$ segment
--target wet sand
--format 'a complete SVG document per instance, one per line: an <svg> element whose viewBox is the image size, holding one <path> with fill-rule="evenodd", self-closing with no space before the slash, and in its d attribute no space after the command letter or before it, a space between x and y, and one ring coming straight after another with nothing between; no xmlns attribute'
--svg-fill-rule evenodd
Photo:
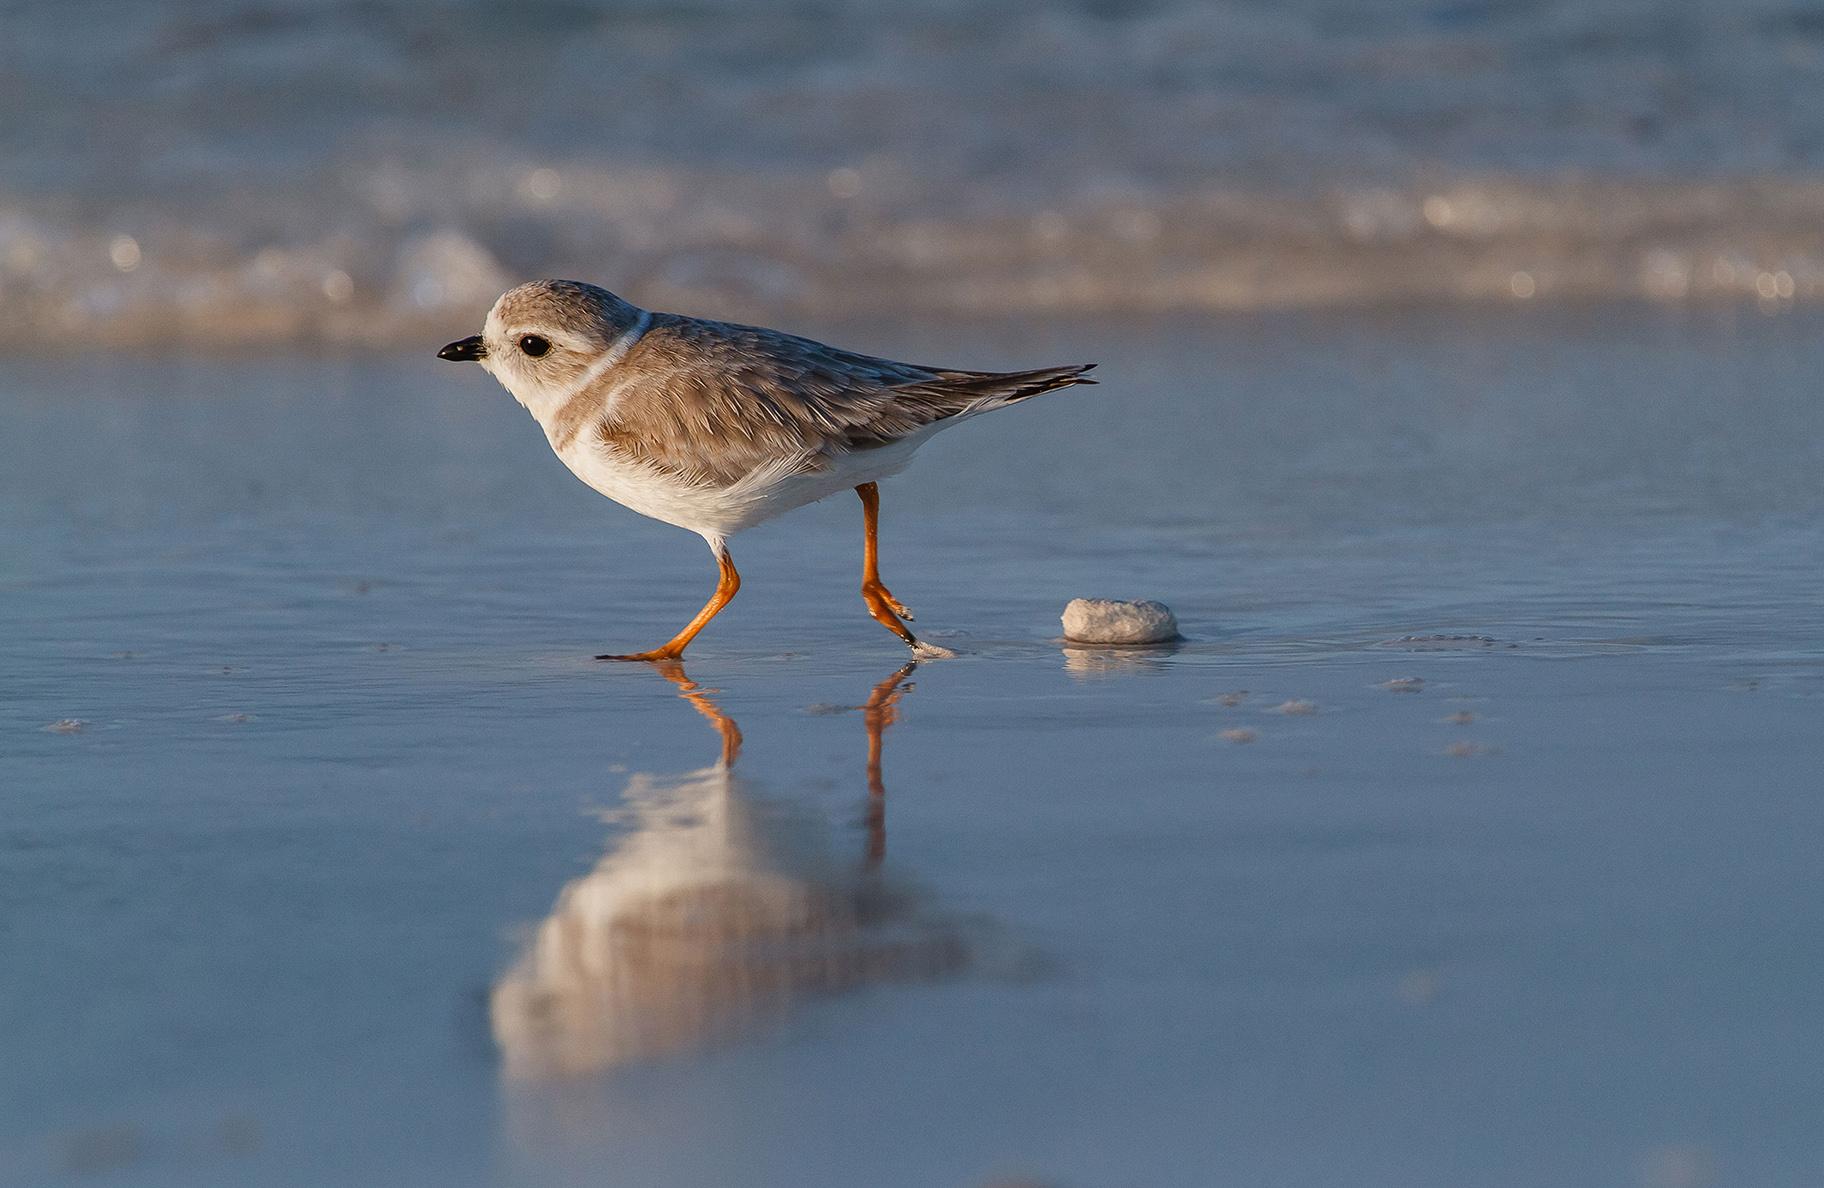
<svg viewBox="0 0 1824 1188"><path fill-rule="evenodd" d="M1814 1106L1824 1088L1824 880L1817 872L1824 685L1817 316L1605 308L1481 316L1431 311L1144 324L803 326L864 348L985 366L1100 358L1105 381L940 436L883 494L883 574L933 639L962 654L914 669L854 596L860 515L837 499L736 540L746 587L674 676L587 658L663 638L699 604L714 575L700 541L611 507L562 472L528 419L484 377L416 358L15 360L0 394L0 996L10 1020L0 1074L0 1179L144 1183L1050 1183L1801 1184L1824 1168ZM1065 648L1056 616L1072 596L1161 598L1188 637L1173 648Z"/></svg>

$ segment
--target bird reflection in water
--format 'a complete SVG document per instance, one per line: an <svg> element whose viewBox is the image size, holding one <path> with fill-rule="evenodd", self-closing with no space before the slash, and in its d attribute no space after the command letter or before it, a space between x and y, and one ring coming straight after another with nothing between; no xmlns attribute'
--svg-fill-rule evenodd
<svg viewBox="0 0 1824 1188"><path fill-rule="evenodd" d="M738 725L674 662L657 667L721 734L721 757L710 767L670 778L635 772L624 794L631 826L590 873L568 884L515 966L494 986L490 1006L493 1032L511 1079L579 1076L714 1046L767 1027L802 998L887 982L930 979L962 971L973 954L964 926L929 911L914 892L885 878L885 792L881 768L882 741L915 666L909 664L875 686L861 711L868 739L866 843L862 861L844 861L832 852L830 822L810 805L760 795L733 771L743 742Z"/></svg>

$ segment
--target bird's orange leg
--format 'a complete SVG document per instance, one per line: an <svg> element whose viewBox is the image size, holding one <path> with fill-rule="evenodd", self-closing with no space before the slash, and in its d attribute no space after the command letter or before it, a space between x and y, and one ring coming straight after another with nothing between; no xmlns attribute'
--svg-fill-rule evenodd
<svg viewBox="0 0 1824 1188"><path fill-rule="evenodd" d="M864 546L862 596L871 616L916 651L921 646L918 640L903 622L914 617L907 608L894 597L881 582L878 571L878 511L879 501L877 485L871 482L855 487L864 509Z"/></svg>
<svg viewBox="0 0 1824 1188"><path fill-rule="evenodd" d="M727 549L718 550L719 579L716 591L698 614L674 637L659 647L643 653L622 655L600 655L594 658L600 660L643 661L674 661L681 658L685 648L694 638L732 599L739 590L740 579Z"/></svg>

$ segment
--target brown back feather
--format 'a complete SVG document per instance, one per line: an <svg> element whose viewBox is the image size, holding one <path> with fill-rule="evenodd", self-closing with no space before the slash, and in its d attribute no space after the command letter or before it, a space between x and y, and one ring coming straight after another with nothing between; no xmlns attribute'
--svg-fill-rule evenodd
<svg viewBox="0 0 1824 1188"><path fill-rule="evenodd" d="M1004 373L959 371L893 361L847 351L772 330L660 314L616 370L619 374L638 377L619 391L613 416L597 427L597 438L621 453L691 481L725 486L780 458L802 457L805 470L818 469L831 454L880 447L945 418L995 408L1068 385L1096 382L1083 375L1093 364Z"/></svg>

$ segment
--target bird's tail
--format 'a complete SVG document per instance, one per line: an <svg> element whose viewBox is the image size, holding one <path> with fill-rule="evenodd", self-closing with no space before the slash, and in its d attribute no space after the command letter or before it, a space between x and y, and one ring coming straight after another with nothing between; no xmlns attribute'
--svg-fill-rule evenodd
<svg viewBox="0 0 1824 1188"><path fill-rule="evenodd" d="M965 400L961 412L966 415L1000 408L1031 397L1078 384L1096 384L1096 380L1085 375L1097 365L1090 363L1004 373L961 373L944 385L948 391Z"/></svg>

